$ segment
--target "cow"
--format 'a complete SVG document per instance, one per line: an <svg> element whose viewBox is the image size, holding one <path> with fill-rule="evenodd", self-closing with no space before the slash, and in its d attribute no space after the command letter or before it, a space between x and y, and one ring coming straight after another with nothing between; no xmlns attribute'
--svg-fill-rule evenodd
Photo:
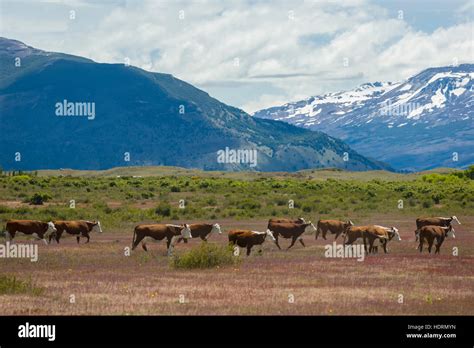
<svg viewBox="0 0 474 348"><path fill-rule="evenodd" d="M171 256L175 244L179 237L187 239L191 239L192 235L190 227L188 224L181 225L165 224L140 224L135 227L132 242L132 251L136 248L141 241L143 250L147 251L146 243L149 241L157 242L166 238L167 242L167 250L168 256Z"/></svg>
<svg viewBox="0 0 474 348"><path fill-rule="evenodd" d="M370 226L371 228L367 230L367 237L369 244L369 253L375 252L377 249L376 242L380 242L382 246L385 254L387 251L387 243L393 239L398 240L396 241L401 241L401 237L397 228L392 226L390 228L378 225L373 225L375 226Z"/></svg>
<svg viewBox="0 0 474 348"><path fill-rule="evenodd" d="M418 248L421 254L423 247L423 243L425 239L428 243L428 250L430 254L431 252L433 243L436 239L436 247L435 254L440 252L440 248L445 239L449 237L455 238L454 230L452 226L450 225L446 227L442 226L429 225L421 227L419 234L419 244Z"/></svg>
<svg viewBox="0 0 474 348"><path fill-rule="evenodd" d="M327 232L330 232L331 234L335 234L335 241L339 235L343 234L345 230L349 227L354 225L351 220L346 221L332 220L319 220L317 224L317 229L315 237L316 241L322 231L322 237L325 241Z"/></svg>
<svg viewBox="0 0 474 348"><path fill-rule="evenodd" d="M416 237L415 241L419 241L419 232L422 227L430 225L446 227L450 226L452 221L454 220L459 224L461 224L457 217L453 216L449 218L441 217L427 217L417 218L416 221L416 226L417 228L415 232L415 237ZM454 232L454 227L453 229L453 234Z"/></svg>
<svg viewBox="0 0 474 348"><path fill-rule="evenodd" d="M282 218L270 218L268 223L267 228L269 228L271 223L295 223L299 224L306 223L305 219L303 218L292 219Z"/></svg>
<svg viewBox="0 0 474 348"><path fill-rule="evenodd" d="M6 229L5 236L7 241L13 241L16 234L20 233L26 235L30 235L39 240L43 240L45 244L49 244L48 240L46 239L56 232L56 228L53 222L45 222L34 220L8 220L6 224Z"/></svg>
<svg viewBox="0 0 474 348"><path fill-rule="evenodd" d="M362 239L363 241L365 251L367 254L367 249L366 245L367 241L367 232L370 228L370 226L350 226L343 232L344 244L345 245L349 245L353 244L356 240Z"/></svg>
<svg viewBox="0 0 474 348"><path fill-rule="evenodd" d="M191 230L191 231L192 238L199 238L204 241L207 241L211 234L214 233L222 234L222 232L219 224L218 223L212 224L203 223L199 223L197 224L190 224L189 226ZM187 239L180 237L177 242L178 243L179 243L184 240L184 243L187 243Z"/></svg>
<svg viewBox="0 0 474 348"><path fill-rule="evenodd" d="M314 231L316 231L315 227L310 221L307 223L290 223L286 222L278 223L274 223L269 221L268 228L272 232L275 239L275 243L280 250L282 250L278 242L278 238L281 234L282 237L287 239L290 238L293 240L287 250L291 248L295 243L297 239L305 247L304 243L301 236L305 231L308 226L311 226Z"/></svg>
<svg viewBox="0 0 474 348"><path fill-rule="evenodd" d="M249 256L252 248L255 245L260 245L260 254L262 251L262 246L268 236L273 242L277 242L272 232L267 228L266 232L262 232L247 230L233 230L229 231L228 235L229 243L230 245L244 248L248 249L246 255Z"/></svg>
<svg viewBox="0 0 474 348"><path fill-rule="evenodd" d="M55 220L53 222L57 229L54 235L55 236L51 235L49 239L51 243L53 236L58 244L64 232L68 234L68 235L75 236L78 244L80 243L80 237L84 237L87 239L85 243L89 243L90 239L89 232L95 232L102 233L100 221L73 220Z"/></svg>

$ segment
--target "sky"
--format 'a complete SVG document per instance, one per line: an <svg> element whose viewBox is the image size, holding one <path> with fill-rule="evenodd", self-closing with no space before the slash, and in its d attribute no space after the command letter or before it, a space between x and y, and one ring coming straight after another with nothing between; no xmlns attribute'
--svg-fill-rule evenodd
<svg viewBox="0 0 474 348"><path fill-rule="evenodd" d="M107 0L97 1L75 0L12 1L0 0L0 36L18 40L36 48L84 56L103 63L127 63L151 71L169 73L204 90L217 99L251 113L263 108L280 105L312 96L355 88L362 83L380 81L401 81L429 67L466 63L474 63L474 0L395 0L391 1L349 0L191 0L141 1Z"/></svg>

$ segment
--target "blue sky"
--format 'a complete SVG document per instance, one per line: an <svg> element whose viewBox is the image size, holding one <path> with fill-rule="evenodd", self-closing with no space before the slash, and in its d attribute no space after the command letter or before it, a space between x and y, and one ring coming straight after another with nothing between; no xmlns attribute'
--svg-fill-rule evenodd
<svg viewBox="0 0 474 348"><path fill-rule="evenodd" d="M474 61L473 30L474 0L386 1L352 0L341 1L323 0L284 0L262 1L255 0L133 1L91 1L77 0L13 1L1 0L0 35L22 41L37 48L85 56L100 62L114 63L129 60L131 64L152 71L170 73L205 90L218 99L250 112L319 94L353 88L365 82L402 80L428 67Z"/></svg>

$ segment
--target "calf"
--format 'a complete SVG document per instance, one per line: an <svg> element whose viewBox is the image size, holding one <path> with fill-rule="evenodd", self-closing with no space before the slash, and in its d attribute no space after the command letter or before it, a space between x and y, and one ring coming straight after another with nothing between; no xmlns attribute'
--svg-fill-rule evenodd
<svg viewBox="0 0 474 348"><path fill-rule="evenodd" d="M431 225L421 227L419 234L419 249L420 253L422 252L424 239L428 242L428 250L430 254L431 252L433 243L436 239L436 247L435 254L440 252L440 248L446 237L450 237L455 238L453 227L450 225L446 227Z"/></svg>
<svg viewBox="0 0 474 348"><path fill-rule="evenodd" d="M260 254L262 251L262 246L265 241L267 236L274 242L277 242L271 231L267 228L266 232L262 232L246 230L233 230L229 231L228 237L230 245L239 246L237 247L247 248L247 252L246 255L249 256L252 248L255 245L260 245Z"/></svg>
<svg viewBox="0 0 474 348"><path fill-rule="evenodd" d="M281 234L282 237L287 239L290 238L293 240L287 250L291 248L295 243L297 239L305 247L304 243L301 236L305 231L308 226L311 226L314 231L316 231L315 227L310 221L307 223L277 223L269 222L268 229L273 232L273 236L275 237L275 243L280 250L282 250L278 242L278 238Z"/></svg>
<svg viewBox="0 0 474 348"><path fill-rule="evenodd" d="M169 257L171 255L175 244L179 237L187 239L193 238L188 224L181 225L163 224L142 224L136 226L134 230L132 245L132 250L134 250L139 243L142 242L142 248L147 252L146 241L160 241L166 238L167 242L167 252Z"/></svg>
<svg viewBox="0 0 474 348"><path fill-rule="evenodd" d="M429 225L446 227L451 226L451 222L454 220L459 224L461 224L457 217L453 216L449 218L441 217L429 217L417 218L416 220L416 224L417 228L415 232L416 241L420 240L419 239L419 233L420 229L424 226L429 226ZM453 234L454 232L454 227L453 229Z"/></svg>
<svg viewBox="0 0 474 348"><path fill-rule="evenodd" d="M34 220L8 220L6 224L6 230L5 235L7 241L13 241L14 237L18 233L31 236L39 240L43 240L45 244L49 244L46 238L48 238L56 232L56 228L53 222L45 222Z"/></svg>
<svg viewBox="0 0 474 348"><path fill-rule="evenodd" d="M80 237L84 237L87 239L85 243L89 243L90 237L89 233L93 231L100 233L102 232L100 221L71 220L70 221L64 220L55 220L54 223L57 229L57 231L54 236L54 238L58 244L64 232L69 235L74 236L75 235L78 245L80 241ZM53 235L50 236L50 242L53 237Z"/></svg>
<svg viewBox="0 0 474 348"><path fill-rule="evenodd" d="M316 241L321 231L322 233L322 238L326 240L326 235L329 231L331 234L335 234L335 241L339 235L343 234L347 228L354 225L352 221L348 220L349 221L329 220L319 220L317 224L317 229L315 237Z"/></svg>
<svg viewBox="0 0 474 348"><path fill-rule="evenodd" d="M214 224L198 223L200 224L190 224L189 226L191 230L192 239L193 238L201 238L201 240L205 241L209 238L212 233L215 233L222 234L222 232L219 224L216 223ZM183 238L184 237L179 237L177 243L179 243L184 240L185 243L187 243L187 239Z"/></svg>

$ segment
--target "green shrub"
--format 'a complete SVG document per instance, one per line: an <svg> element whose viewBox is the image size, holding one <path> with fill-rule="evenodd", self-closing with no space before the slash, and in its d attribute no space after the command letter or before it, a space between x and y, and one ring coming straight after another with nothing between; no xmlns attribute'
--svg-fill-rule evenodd
<svg viewBox="0 0 474 348"><path fill-rule="evenodd" d="M179 256L174 256L170 262L172 267L180 269L213 268L218 266L233 265L239 262L239 258L234 255L232 246L223 246L207 242L203 242L198 246Z"/></svg>
<svg viewBox="0 0 474 348"><path fill-rule="evenodd" d="M26 199L26 202L31 204L34 205L43 205L43 203L51 199L52 198L50 195L42 193L34 193L32 196Z"/></svg>
<svg viewBox="0 0 474 348"><path fill-rule="evenodd" d="M25 281L17 279L15 276L5 275L0 275L0 294L31 294L37 296L41 295L43 293L43 289L36 286L32 283L31 279L25 280Z"/></svg>
<svg viewBox="0 0 474 348"><path fill-rule="evenodd" d="M167 204L161 203L155 210L155 214L168 217L169 216L171 215L171 208L169 204Z"/></svg>

